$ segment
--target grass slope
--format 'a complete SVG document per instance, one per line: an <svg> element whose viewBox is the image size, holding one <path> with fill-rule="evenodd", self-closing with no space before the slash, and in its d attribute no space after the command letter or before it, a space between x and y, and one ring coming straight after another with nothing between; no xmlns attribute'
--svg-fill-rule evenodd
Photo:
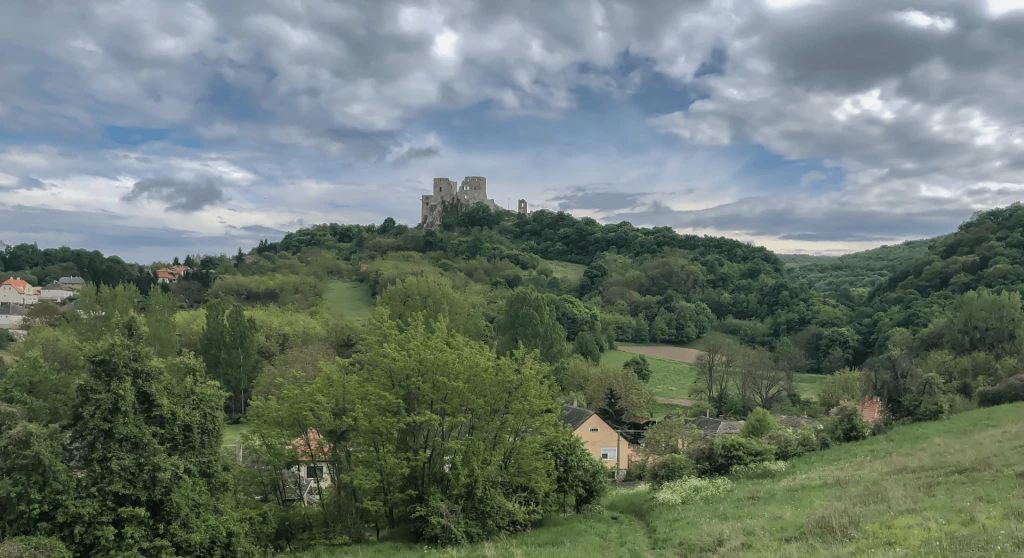
<svg viewBox="0 0 1024 558"><path fill-rule="evenodd" d="M583 264L579 264L552 260L542 260L552 267L556 277L574 282L582 278L587 266Z"/></svg>
<svg viewBox="0 0 1024 558"><path fill-rule="evenodd" d="M368 287L360 282L339 280L329 282L326 287L324 295L324 300L331 312L340 314L349 320L360 321L368 319L374 303Z"/></svg>
<svg viewBox="0 0 1024 558"><path fill-rule="evenodd" d="M608 507L646 519L651 545L658 555L787 557L794 556L893 556L948 557L1019 556L1024 550L1024 466L1024 403L962 413L944 421L906 426L866 441L842 446L793 461L790 471L777 480L738 481L733 491L720 501L672 508L654 505L642 495L629 495L606 503Z"/></svg>
<svg viewBox="0 0 1024 558"><path fill-rule="evenodd" d="M604 510L585 516L551 519L532 532L482 544L435 550L422 545L389 543L320 550L296 555L306 557L554 557L558 558L715 556L720 557L905 557L968 558L1021 556L1024 546L1024 403L962 413L945 421L905 426L863 442L845 445L797 459L781 478L770 480L737 481L732 491L716 501L672 507L654 504L647 492L614 491L604 502Z"/></svg>
<svg viewBox="0 0 1024 558"><path fill-rule="evenodd" d="M225 426L222 432L222 446L233 448L240 439L242 434L248 429L247 425L241 424L230 424Z"/></svg>

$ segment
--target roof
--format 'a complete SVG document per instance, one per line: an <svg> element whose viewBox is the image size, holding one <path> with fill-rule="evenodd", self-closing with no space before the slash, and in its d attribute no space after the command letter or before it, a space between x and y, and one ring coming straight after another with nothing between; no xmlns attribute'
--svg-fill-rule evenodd
<svg viewBox="0 0 1024 558"><path fill-rule="evenodd" d="M59 279L59 283L64 284L84 284L85 280L80 277L73 276L71 277L62 277Z"/></svg>
<svg viewBox="0 0 1024 558"><path fill-rule="evenodd" d="M32 286L27 282L18 278L10 278L2 283L2 285L8 285L14 288L18 294L33 294Z"/></svg>
<svg viewBox="0 0 1024 558"><path fill-rule="evenodd" d="M871 423L882 419L884 415L884 408L878 396L871 398L865 397L863 402L859 406L862 418L865 422Z"/></svg>
<svg viewBox="0 0 1024 558"><path fill-rule="evenodd" d="M311 461L310 456L310 446L316 454L316 458L319 460L325 459L330 446L324 443L318 432L314 429L309 429L307 435L309 442L308 447L306 440L301 437L297 438L289 445L289 449L296 449L299 459L303 461Z"/></svg>
<svg viewBox="0 0 1024 558"><path fill-rule="evenodd" d="M156 274L158 278L163 279L167 279L176 280L178 275L171 270L164 268L166 269L161 269L157 270Z"/></svg>
<svg viewBox="0 0 1024 558"><path fill-rule="evenodd" d="M592 416L596 413L587 409L578 407L571 405L562 405L561 409L560 420L569 425L575 430L578 428Z"/></svg>
<svg viewBox="0 0 1024 558"><path fill-rule="evenodd" d="M820 424L817 420L807 417L783 416L778 417L780 423L788 427L796 429L802 428L808 426L816 426Z"/></svg>
<svg viewBox="0 0 1024 558"><path fill-rule="evenodd" d="M733 421L711 417L699 417L691 419L686 419L686 424L692 424L702 431L705 436L738 435L745 421Z"/></svg>
<svg viewBox="0 0 1024 558"><path fill-rule="evenodd" d="M63 285L57 281L52 282L41 289L50 291L54 290L67 292L71 292L71 289Z"/></svg>

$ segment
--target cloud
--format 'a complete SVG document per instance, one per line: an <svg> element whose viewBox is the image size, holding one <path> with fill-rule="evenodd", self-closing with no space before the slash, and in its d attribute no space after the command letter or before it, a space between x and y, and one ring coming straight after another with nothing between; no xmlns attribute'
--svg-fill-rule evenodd
<svg viewBox="0 0 1024 558"><path fill-rule="evenodd" d="M803 188L826 179L827 175L824 173L819 171L812 171L803 175L800 180L800 186Z"/></svg>
<svg viewBox="0 0 1024 558"><path fill-rule="evenodd" d="M425 146L411 146L406 148L395 155L394 160L394 164L399 165L403 165L412 161L420 159L428 159L436 156L440 154L440 147L433 145Z"/></svg>
<svg viewBox="0 0 1024 558"><path fill-rule="evenodd" d="M143 199L164 202L169 211L188 213L197 211L207 206L225 201L224 191L213 178L200 176L191 181L185 181L163 178L144 179L136 182L128 193L121 198L125 201L134 202Z"/></svg>
<svg viewBox="0 0 1024 558"><path fill-rule="evenodd" d="M571 188L568 193L553 197L552 201L557 202L557 208L561 211L565 211L585 209L590 210L619 210L631 208L640 205L642 199L651 194L647 192L635 192L609 191L588 186L577 186Z"/></svg>

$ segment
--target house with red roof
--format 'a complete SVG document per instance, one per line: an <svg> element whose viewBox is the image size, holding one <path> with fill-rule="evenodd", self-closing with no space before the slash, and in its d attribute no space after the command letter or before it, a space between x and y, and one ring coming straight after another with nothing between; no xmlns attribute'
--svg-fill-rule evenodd
<svg viewBox="0 0 1024 558"><path fill-rule="evenodd" d="M18 277L14 277L6 280L0 286L0 303L13 304L24 306L36 304L39 300L39 296L36 289L32 285Z"/></svg>
<svg viewBox="0 0 1024 558"><path fill-rule="evenodd" d="M325 463L331 447L319 434L315 429L309 429L306 435L296 439L287 447L296 452L298 459L298 464L289 471L298 475L300 497L304 505L318 498L317 483L319 479L319 487L323 489L331 484L331 477Z"/></svg>
<svg viewBox="0 0 1024 558"><path fill-rule="evenodd" d="M166 267L156 270L156 274L158 283L175 283L187 273L192 271L191 268L181 265L178 266Z"/></svg>

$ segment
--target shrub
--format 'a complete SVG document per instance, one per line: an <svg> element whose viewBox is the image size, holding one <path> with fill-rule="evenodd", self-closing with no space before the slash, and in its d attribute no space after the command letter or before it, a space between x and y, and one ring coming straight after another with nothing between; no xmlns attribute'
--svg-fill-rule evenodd
<svg viewBox="0 0 1024 558"><path fill-rule="evenodd" d="M686 456L677 454L669 454L657 459L648 466L646 478L651 482L657 485L660 485L686 477L695 476L697 473L697 468L693 460Z"/></svg>
<svg viewBox="0 0 1024 558"><path fill-rule="evenodd" d="M705 447L695 452L695 459L702 474L709 475L728 475L734 467L749 464L774 460L775 450L771 445L760 440L738 437L718 437Z"/></svg>
<svg viewBox="0 0 1024 558"><path fill-rule="evenodd" d="M799 456L807 452L801 445L797 434L790 430L786 429L771 432L762 439L774 448L775 459L785 461Z"/></svg>
<svg viewBox="0 0 1024 558"><path fill-rule="evenodd" d="M747 438L762 438L772 432L782 429L782 426L777 419L768 410L761 408L757 408L749 414L745 423L740 432L740 436Z"/></svg>
<svg viewBox="0 0 1024 558"><path fill-rule="evenodd" d="M703 478L690 477L666 483L654 495L654 500L659 503L669 505L676 505L704 501L724 495L732 488L732 482L727 479L721 478L704 479Z"/></svg>
<svg viewBox="0 0 1024 558"><path fill-rule="evenodd" d="M829 411L844 401L856 402L861 400L864 382L864 376L861 371L847 368L826 377L819 390L818 398L825 412Z"/></svg>
<svg viewBox="0 0 1024 558"><path fill-rule="evenodd" d="M0 542L0 558L71 558L72 554L60 541L46 537L16 537Z"/></svg>
<svg viewBox="0 0 1024 558"><path fill-rule="evenodd" d="M734 467L732 472L732 476L742 479L761 479L777 477L784 473L788 468L788 463L776 460L772 461L756 463Z"/></svg>
<svg viewBox="0 0 1024 558"><path fill-rule="evenodd" d="M4 329L0 329L0 350L4 349L14 341L12 334L10 334L8 330Z"/></svg>
<svg viewBox="0 0 1024 558"><path fill-rule="evenodd" d="M622 368L629 370L635 374L640 381L647 383L651 376L652 371L649 363L644 355L636 355L625 362Z"/></svg>
<svg viewBox="0 0 1024 558"><path fill-rule="evenodd" d="M870 430L870 425L863 420L859 408L851 403L843 403L836 407L825 421L824 426L825 433L829 441L834 443L858 441L868 437Z"/></svg>
<svg viewBox="0 0 1024 558"><path fill-rule="evenodd" d="M996 386L992 387L983 387L978 389L977 396L979 406L984 407L992 406L1016 402L1020 401L1024 401L1024 374L1019 374L1005 379Z"/></svg>

